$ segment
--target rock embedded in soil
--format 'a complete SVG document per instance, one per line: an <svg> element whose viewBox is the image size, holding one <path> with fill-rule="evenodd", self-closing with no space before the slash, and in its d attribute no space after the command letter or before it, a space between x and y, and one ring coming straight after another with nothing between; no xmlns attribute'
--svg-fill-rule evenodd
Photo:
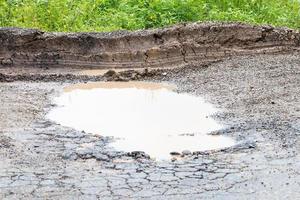
<svg viewBox="0 0 300 200"><path fill-rule="evenodd" d="M185 156L193 154L190 152L192 151L187 150L183 150L185 151L182 151L182 155Z"/></svg>
<svg viewBox="0 0 300 200"><path fill-rule="evenodd" d="M177 156L182 155L178 152L170 152L170 155L175 156Z"/></svg>
<svg viewBox="0 0 300 200"><path fill-rule="evenodd" d="M127 155L130 157L132 157L136 159L142 158L146 159L150 159L150 156L144 152L142 151L131 151L133 152L129 152Z"/></svg>

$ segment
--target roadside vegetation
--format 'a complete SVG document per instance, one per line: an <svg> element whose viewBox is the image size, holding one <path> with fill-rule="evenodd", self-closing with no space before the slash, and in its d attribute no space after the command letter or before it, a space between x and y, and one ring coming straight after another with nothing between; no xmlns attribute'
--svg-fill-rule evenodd
<svg viewBox="0 0 300 200"><path fill-rule="evenodd" d="M253 24L270 24L276 26L283 26L298 29L300 28L300 0L0 0L0 27L17 27L38 28L47 31L73 32L82 31L108 31L124 29L131 30L159 27L170 25L183 22L208 21L234 21L245 22Z"/></svg>

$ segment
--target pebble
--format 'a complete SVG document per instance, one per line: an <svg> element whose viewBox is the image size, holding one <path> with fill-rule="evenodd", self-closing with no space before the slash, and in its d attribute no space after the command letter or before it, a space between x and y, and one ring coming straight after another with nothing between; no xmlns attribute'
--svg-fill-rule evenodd
<svg viewBox="0 0 300 200"><path fill-rule="evenodd" d="M187 155L191 155L192 154L191 151L187 150L183 150L185 151L182 151L182 155L186 156Z"/></svg>
<svg viewBox="0 0 300 200"><path fill-rule="evenodd" d="M170 152L170 155L175 156L179 156L181 154L178 152Z"/></svg>

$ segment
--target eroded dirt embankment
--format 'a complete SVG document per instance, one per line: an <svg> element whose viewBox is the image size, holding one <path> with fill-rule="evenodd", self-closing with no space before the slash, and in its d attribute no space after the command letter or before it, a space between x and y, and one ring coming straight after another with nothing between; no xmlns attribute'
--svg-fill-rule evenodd
<svg viewBox="0 0 300 200"><path fill-rule="evenodd" d="M0 28L0 66L43 67L83 67L106 68L149 67L161 67L178 66L193 63L193 62L200 63L236 55L244 55L281 52L294 50L299 48L300 35L298 32L288 29L279 29L267 26L254 26L242 24L230 23L195 23L191 24L184 24L162 29L149 30L132 32L123 31L108 33L49 33L31 29L5 28Z"/></svg>

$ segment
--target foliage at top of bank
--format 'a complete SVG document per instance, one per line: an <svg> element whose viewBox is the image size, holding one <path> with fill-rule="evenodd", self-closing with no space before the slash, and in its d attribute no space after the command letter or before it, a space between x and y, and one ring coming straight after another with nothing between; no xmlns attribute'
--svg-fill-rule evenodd
<svg viewBox="0 0 300 200"><path fill-rule="evenodd" d="M47 31L73 32L82 31L110 31L123 29L127 30L131 30L161 27L183 22L208 21L234 21L245 22L253 24L270 24L276 26L284 26L297 29L300 28L300 0L83 0L0 0L0 27L17 27L38 28Z"/></svg>

